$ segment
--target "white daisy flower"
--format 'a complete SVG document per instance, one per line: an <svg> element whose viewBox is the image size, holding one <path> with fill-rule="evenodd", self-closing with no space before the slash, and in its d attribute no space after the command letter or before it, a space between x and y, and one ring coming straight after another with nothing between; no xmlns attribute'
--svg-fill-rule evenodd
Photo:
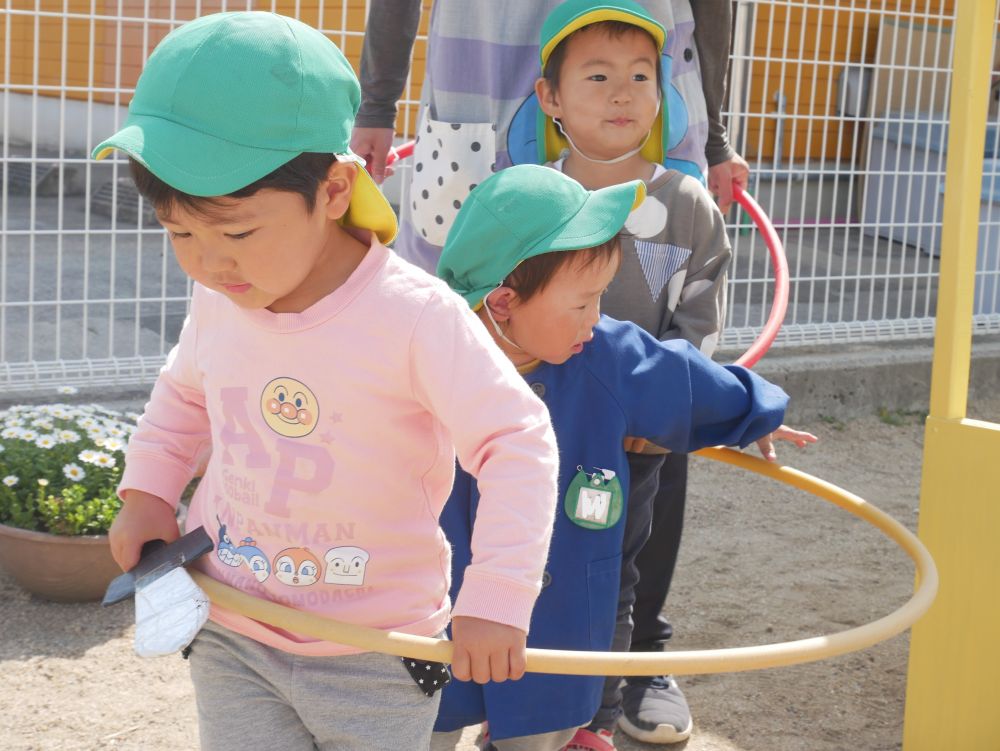
<svg viewBox="0 0 1000 751"><path fill-rule="evenodd" d="M33 442L40 436L36 431L29 429L22 429L17 437L25 441L29 442Z"/></svg>
<svg viewBox="0 0 1000 751"><path fill-rule="evenodd" d="M35 444L37 447L48 450L56 446L58 442L52 435L43 435L36 438Z"/></svg>
<svg viewBox="0 0 1000 751"><path fill-rule="evenodd" d="M53 430L53 425L50 420L38 418L31 422L32 427L35 427L44 430Z"/></svg>
<svg viewBox="0 0 1000 751"><path fill-rule="evenodd" d="M49 480L44 478L39 478L37 481L38 485L43 488L48 486L49 484Z"/></svg>
<svg viewBox="0 0 1000 751"><path fill-rule="evenodd" d="M79 441L81 437L80 434L72 430L64 429L59 432L58 435L60 442L65 443L73 443Z"/></svg>
<svg viewBox="0 0 1000 751"><path fill-rule="evenodd" d="M116 459L112 456L103 452L95 452L95 456L93 462L96 466L107 468L113 468L116 464Z"/></svg>
<svg viewBox="0 0 1000 751"><path fill-rule="evenodd" d="M86 463L95 463L95 459L98 452L91 449L87 449L82 451L78 454L78 459Z"/></svg>
<svg viewBox="0 0 1000 751"><path fill-rule="evenodd" d="M5 428L0 434L0 437L7 439L18 438L20 434L21 430L20 428L15 426Z"/></svg>
<svg viewBox="0 0 1000 751"><path fill-rule="evenodd" d="M125 431L120 428L116 427L111 427L107 430L107 434L113 437L119 438L126 435Z"/></svg>
<svg viewBox="0 0 1000 751"><path fill-rule="evenodd" d="M3 478L3 483L8 487L12 487L18 484L19 478L14 475L8 475Z"/></svg>
<svg viewBox="0 0 1000 751"><path fill-rule="evenodd" d="M122 451L125 447L126 443L119 438L108 438L103 441L103 447L109 451Z"/></svg>
<svg viewBox="0 0 1000 751"><path fill-rule="evenodd" d="M73 395L78 393L78 389L72 386L65 385L57 388L57 393L65 395Z"/></svg>
<svg viewBox="0 0 1000 751"><path fill-rule="evenodd" d="M74 463L63 465L63 472L66 477L71 480L76 481L83 480L86 476L86 472L78 465Z"/></svg>

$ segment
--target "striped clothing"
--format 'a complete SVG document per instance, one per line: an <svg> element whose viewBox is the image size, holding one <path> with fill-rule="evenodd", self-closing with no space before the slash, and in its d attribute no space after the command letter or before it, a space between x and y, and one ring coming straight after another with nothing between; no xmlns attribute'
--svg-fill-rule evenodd
<svg viewBox="0 0 1000 751"><path fill-rule="evenodd" d="M528 96L539 73L538 42L542 21L561 0L499 0L475 2L475 12L470 11L470 0L435 0L431 13L426 70L416 152L410 198L401 208L401 232L394 249L409 260L433 271L450 224L470 188L496 170L509 166L508 126ZM694 11L687 0L647 0L643 2L668 31L664 52L672 57L671 81L685 101L687 126L679 143L667 155L673 159L691 163L696 173L733 156L717 114L722 102L729 47L729 0L696 0ZM390 127L394 123L395 103L401 94L420 11L420 0L385 0L373 5L367 29L361 72L363 100L355 125L362 127ZM704 14L709 17L696 28L696 19ZM709 109L715 114L710 124Z"/></svg>

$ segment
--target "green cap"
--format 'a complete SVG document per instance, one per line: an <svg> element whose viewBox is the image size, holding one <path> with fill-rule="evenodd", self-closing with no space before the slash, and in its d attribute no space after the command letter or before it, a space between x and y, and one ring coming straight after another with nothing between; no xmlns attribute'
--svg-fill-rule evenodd
<svg viewBox="0 0 1000 751"><path fill-rule="evenodd" d="M619 21L640 27L649 33L656 42L658 51L662 52L666 38L666 32L663 26L651 16L645 8L638 3L631 0L617 0L612 2L597 0L568 0L553 9L544 22L541 31L540 51L541 65L543 71L551 53L562 40L572 33L586 26L603 21Z"/></svg>
<svg viewBox="0 0 1000 751"><path fill-rule="evenodd" d="M247 186L304 152L335 154L340 161L365 162L349 150L349 140L361 97L359 83L348 61L334 43L317 30L294 19L267 12L234 12L208 15L189 22L168 34L152 53L138 81L124 127L95 148L92 155L99 160L116 148L124 151L173 188L193 196L223 196ZM389 243L397 232L396 216L370 176L361 167L344 223L374 231L382 242Z"/></svg>
<svg viewBox="0 0 1000 751"><path fill-rule="evenodd" d="M655 41L658 52L662 54L666 39L666 30L643 6L632 0L568 0L555 7L543 23L540 41L540 58L542 71L544 71L552 51L569 35L587 26L604 21L617 21L633 25L648 32ZM539 161L555 161L570 144L554 123L539 107L537 115L536 128ZM644 158L653 163L661 163L667 154L666 140L669 130L665 121L664 109L662 105L652 127L651 134L641 152Z"/></svg>
<svg viewBox="0 0 1000 751"><path fill-rule="evenodd" d="M558 170L536 165L518 165L503 170L489 177L475 188L461 207L447 237L437 268L437 275L474 308L524 260L546 253L592 247L608 241L620 232L629 214L645 197L645 185L640 179L590 192Z"/></svg>

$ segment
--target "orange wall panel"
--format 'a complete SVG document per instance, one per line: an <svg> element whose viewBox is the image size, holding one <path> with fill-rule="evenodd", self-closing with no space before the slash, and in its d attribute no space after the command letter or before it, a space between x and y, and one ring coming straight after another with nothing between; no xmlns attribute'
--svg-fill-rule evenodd
<svg viewBox="0 0 1000 751"><path fill-rule="evenodd" d="M754 159L774 159L777 124L775 94L780 91L785 95L787 114L809 116L811 120L786 118L783 125L782 161L811 159L852 160L856 153L855 125L837 118L838 77L846 64L873 63L883 18L895 18L916 24L951 25L939 17L952 15L955 0L888 0L875 4L853 0L855 6L843 5L834 9L816 7L817 0L794 0L787 4L754 3L755 31L751 46L756 59L752 61L748 97L739 103L746 113L746 157Z"/></svg>
<svg viewBox="0 0 1000 751"><path fill-rule="evenodd" d="M23 93L30 93L34 86L113 88L134 89L144 61L155 46L170 30L171 24L146 21L144 14L147 6L149 19L190 21L199 7L202 15L221 11L222 0L202 0L200 6L194 0L147 0L143 3L123 3L121 17L117 0L98 0L96 16L91 20L91 0L67 0L67 11L87 17L69 19L43 15L35 12L62 14L65 0L21 0L10 0L10 10L31 12L10 16L10 40L6 39L7 24L0 22L0 45L8 45L10 52L10 70L6 71L4 58L0 55L0 80L23 88ZM359 68L366 17L364 0L257 0L253 7L294 16L297 5L301 20L324 30L342 49L357 72ZM128 104L129 93L68 91L67 98L109 103ZM415 45L412 75L415 86L409 96L418 99L426 58L423 40ZM423 0L425 9L419 32L426 34L431 0ZM41 90L41 95L59 97L61 92ZM415 116L415 106L408 105L411 122ZM338 32L342 29L355 34L343 35ZM399 123L406 122L401 112ZM91 57L92 35L93 39L93 61ZM62 73L64 57L66 73Z"/></svg>

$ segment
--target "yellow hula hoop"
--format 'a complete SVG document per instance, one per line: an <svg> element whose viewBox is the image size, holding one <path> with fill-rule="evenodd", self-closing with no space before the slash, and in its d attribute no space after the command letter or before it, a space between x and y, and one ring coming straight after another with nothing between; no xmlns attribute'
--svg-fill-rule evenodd
<svg viewBox="0 0 1000 751"><path fill-rule="evenodd" d="M896 543L914 560L919 585L908 602L892 613L870 623L833 634L786 642L748 647L656 653L628 653L527 649L527 671L576 675L618 675L699 674L746 671L811 662L863 649L905 631L928 610L936 594L939 579L933 559L918 538L893 518L854 494L798 470L778 465L730 449L714 448L697 451L699 455L744 468L816 495L869 522ZM303 635L365 650L440 662L451 662L451 643L445 640L412 635L339 622L257 598L193 571L194 578L214 603L248 617Z"/></svg>

